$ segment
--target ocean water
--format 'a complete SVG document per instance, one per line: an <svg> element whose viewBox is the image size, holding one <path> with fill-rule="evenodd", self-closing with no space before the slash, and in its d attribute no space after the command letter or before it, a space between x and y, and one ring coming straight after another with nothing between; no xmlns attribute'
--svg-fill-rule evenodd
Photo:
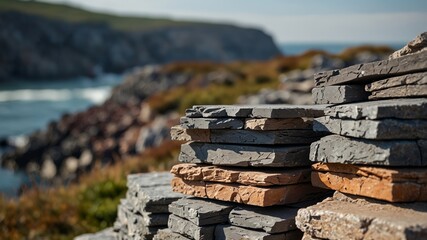
<svg viewBox="0 0 427 240"><path fill-rule="evenodd" d="M355 46L366 45L363 43L282 43L278 44L280 49L284 55L294 55L303 53L306 51L314 49L319 50L323 50L330 53L337 54L341 52L347 48ZM388 43L384 44L372 44L375 45L387 45L394 49L399 49L403 47L406 43Z"/></svg>
<svg viewBox="0 0 427 240"><path fill-rule="evenodd" d="M66 80L44 81L28 81L18 80L7 83L0 83L0 139L8 139L9 141L22 142L26 139L21 137L36 130L45 128L50 121L57 120L65 113L72 113L84 110L91 106L104 102L109 96L113 86L119 84L123 76L118 75L107 74L95 79L81 78ZM23 172L13 172L9 170L0 168L0 192L8 196L15 196L19 187L23 184L28 184L30 180ZM0 154L6 150L0 149Z"/></svg>

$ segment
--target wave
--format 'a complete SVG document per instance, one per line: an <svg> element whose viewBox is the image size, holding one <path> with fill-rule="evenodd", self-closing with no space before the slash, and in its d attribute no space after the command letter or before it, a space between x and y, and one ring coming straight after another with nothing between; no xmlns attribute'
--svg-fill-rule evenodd
<svg viewBox="0 0 427 240"><path fill-rule="evenodd" d="M101 87L86 88L64 89L24 89L16 90L0 91L0 102L21 101L67 101L75 99L84 99L90 101L91 103L98 104L102 103L110 96L112 87L107 86Z"/></svg>

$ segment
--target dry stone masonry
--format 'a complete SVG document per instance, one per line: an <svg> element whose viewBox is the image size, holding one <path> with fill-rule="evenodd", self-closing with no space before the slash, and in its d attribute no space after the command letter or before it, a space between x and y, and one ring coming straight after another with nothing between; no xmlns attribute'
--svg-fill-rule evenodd
<svg viewBox="0 0 427 240"><path fill-rule="evenodd" d="M303 239L427 239L427 92L426 51L410 51L408 46L388 60L353 66L345 69L316 74L315 81L318 89L313 90L313 96L317 103L327 102L336 104L326 108L324 117L314 118L313 127L314 131L331 134L311 144L310 151L310 160L314 162L312 166L311 183L315 186L337 191L333 197L315 205L299 210L295 223L304 233ZM324 89L340 88L347 90L351 85L357 89L363 86L368 95L360 99L347 97L347 91L341 91L339 101L332 102L328 99L337 99L336 94L323 90L321 97L318 92Z"/></svg>
<svg viewBox="0 0 427 240"><path fill-rule="evenodd" d="M174 166L169 173L137 174L128 176L128 191L118 208L118 217L114 226L98 233L79 236L77 240L118 239L194 240L270 240L370 239L405 240L427 239L427 69L426 32L397 52L387 60L357 65L343 69L314 74L315 86L312 93L316 105L299 106L295 105L252 105L194 106L187 110L179 125L171 128L171 136L173 140L183 141L179 157L180 164Z"/></svg>

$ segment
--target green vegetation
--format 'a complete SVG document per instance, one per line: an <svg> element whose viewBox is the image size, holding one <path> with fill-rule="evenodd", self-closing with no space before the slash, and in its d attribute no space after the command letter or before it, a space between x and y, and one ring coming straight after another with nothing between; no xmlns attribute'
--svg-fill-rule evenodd
<svg viewBox="0 0 427 240"><path fill-rule="evenodd" d="M136 31L147 30L162 27L175 26L179 26L191 24L204 24L206 23L201 23L186 21L178 21L162 18L152 18L132 16L127 17L110 14L92 12L75 7L63 4L54 4L42 2L32 1L4 0L0 0L0 11L16 11L45 17L60 20L71 22L82 22L105 23L117 30L130 31Z"/></svg>

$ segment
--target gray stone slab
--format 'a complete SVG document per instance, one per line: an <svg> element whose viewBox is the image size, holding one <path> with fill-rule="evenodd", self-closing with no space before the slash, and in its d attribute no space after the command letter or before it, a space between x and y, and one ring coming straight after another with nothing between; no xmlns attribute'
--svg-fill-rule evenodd
<svg viewBox="0 0 427 240"><path fill-rule="evenodd" d="M377 81L375 81L366 85L365 86L365 90L369 92L370 92L387 89L397 87L409 85L426 85L427 83L427 72L423 72L419 73L409 74L406 75L394 77L389 78Z"/></svg>
<svg viewBox="0 0 427 240"><path fill-rule="evenodd" d="M275 207L266 207L266 208L246 206L242 206L233 209L229 216L230 223L235 226L237 226L266 232L271 234L275 233L279 233L286 232L297 229L295 222L295 217L297 214L298 208L284 207L285 206Z"/></svg>
<svg viewBox="0 0 427 240"><path fill-rule="evenodd" d="M316 162L334 163L355 164L380 165L389 166L427 166L427 152L425 140L420 141L410 140L381 141L375 140L357 139L345 137L337 135L331 135L324 137L318 141L311 144L310 151L310 160Z"/></svg>
<svg viewBox="0 0 427 240"><path fill-rule="evenodd" d="M332 118L328 116L316 118L313 125L313 131L328 132L345 136L358 138L386 140L411 139L427 139L427 120L390 119L372 120L364 120L342 119Z"/></svg>
<svg viewBox="0 0 427 240"><path fill-rule="evenodd" d="M242 239L247 240L300 240L302 236L302 232L298 230L292 231L286 233L274 234L268 234L268 233L251 230L239 227L226 225L217 225L215 231L215 240L227 240L231 239L240 240Z"/></svg>
<svg viewBox="0 0 427 240"><path fill-rule="evenodd" d="M309 150L309 146L270 146L266 147L260 146L223 144L217 144L190 142L191 143L182 144L179 159L180 162L191 163L207 163L216 165L233 166L238 166L245 167L249 166L256 167L289 167L306 166L310 165L310 161L308 160Z"/></svg>
<svg viewBox="0 0 427 240"><path fill-rule="evenodd" d="M364 119L378 119L387 118L410 119L427 119L427 98L416 98L414 99L397 99L375 101L356 103L333 106L329 107L325 109L325 115L337 118Z"/></svg>
<svg viewBox="0 0 427 240"><path fill-rule="evenodd" d="M182 128L189 129L243 129L244 127L244 121L243 119L235 118L196 118L182 117L180 120L180 124Z"/></svg>
<svg viewBox="0 0 427 240"><path fill-rule="evenodd" d="M198 226L195 224L189 221L172 214L171 214L169 218L168 227L171 231L178 233L182 235L191 239L200 240L212 240L215 238L214 235L215 227L214 225L208 226Z"/></svg>
<svg viewBox="0 0 427 240"><path fill-rule="evenodd" d="M368 94L365 90L364 85L340 85L338 86L329 86L313 88L312 91L312 97L315 104L333 104L346 103L364 101L368 100Z"/></svg>
<svg viewBox="0 0 427 240"><path fill-rule="evenodd" d="M159 229L165 228L167 226L157 227L151 227L147 226L144 224L145 220L144 219L141 215L137 214L134 214L130 216L128 224L128 236L132 238L133 239L152 239Z"/></svg>
<svg viewBox="0 0 427 240"><path fill-rule="evenodd" d="M329 198L318 204L304 209L299 210L296 219L296 224L303 232L316 238L327 239L378 239L399 240L404 239L408 240L423 239L427 236L427 203L410 203L390 204L361 197L355 197L350 195L346 195L337 192L333 198Z"/></svg>
<svg viewBox="0 0 427 240"><path fill-rule="evenodd" d="M379 80L395 76L426 71L427 69L427 51L423 51L412 55L404 56L400 58L360 64L355 65L342 69L317 73L314 77L316 87L325 86L336 85L351 84L371 82L375 80Z"/></svg>
<svg viewBox="0 0 427 240"><path fill-rule="evenodd" d="M260 118L287 118L310 117L318 117L323 115L324 105L298 105L278 104L273 105L200 105L194 106L190 109L187 109L186 116L189 117L201 117L210 118L223 117Z"/></svg>
<svg viewBox="0 0 427 240"><path fill-rule="evenodd" d="M230 203L210 200L204 199L190 198L185 199L181 199L177 201L170 204L169 209L170 213L185 219L199 226L202 226L229 222L228 221L228 215L235 205Z"/></svg>
<svg viewBox="0 0 427 240"><path fill-rule="evenodd" d="M190 238L185 237L177 233L172 232L170 229L162 229L161 231L160 229L154 237L153 240L189 240Z"/></svg>
<svg viewBox="0 0 427 240"><path fill-rule="evenodd" d="M168 205L174 201L184 197L183 195L172 191L170 184L166 186L162 186L139 188L137 187L128 189L127 198L129 202L137 212L142 213L146 212L157 213L168 213Z"/></svg>
<svg viewBox="0 0 427 240"><path fill-rule="evenodd" d="M106 229L105 229L96 233L86 234L75 237L74 240L119 240L118 234L115 232L114 232L113 228L108 228Z"/></svg>
<svg viewBox="0 0 427 240"><path fill-rule="evenodd" d="M399 98L420 97L427 97L427 84L425 85L409 85L390 88L371 92L371 94L369 97L370 100L386 99L393 98Z"/></svg>
<svg viewBox="0 0 427 240"><path fill-rule="evenodd" d="M162 186L169 185L171 180L173 176L171 173L167 172L154 172L152 173L147 173L131 174L127 176L127 187L130 188L134 186L141 187L141 188L145 187L149 187Z"/></svg>

